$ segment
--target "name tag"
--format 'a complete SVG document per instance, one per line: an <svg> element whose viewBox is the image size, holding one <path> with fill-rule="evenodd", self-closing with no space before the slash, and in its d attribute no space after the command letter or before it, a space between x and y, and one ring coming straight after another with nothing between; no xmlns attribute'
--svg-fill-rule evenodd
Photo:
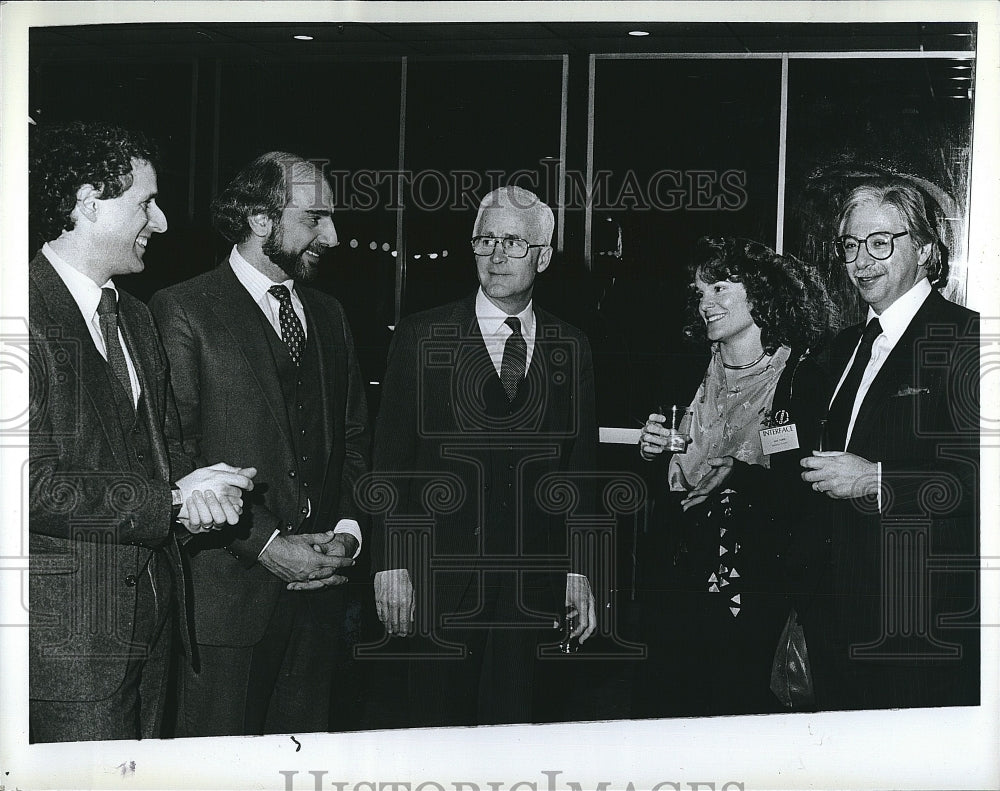
<svg viewBox="0 0 1000 791"><path fill-rule="evenodd" d="M799 448L796 424L789 424L763 429L759 431L763 453L769 455Z"/></svg>

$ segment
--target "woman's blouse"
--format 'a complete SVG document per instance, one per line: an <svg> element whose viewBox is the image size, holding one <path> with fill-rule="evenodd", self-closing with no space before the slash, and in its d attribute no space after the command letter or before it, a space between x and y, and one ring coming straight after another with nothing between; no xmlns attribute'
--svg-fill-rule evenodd
<svg viewBox="0 0 1000 791"><path fill-rule="evenodd" d="M759 431L766 426L766 414L770 409L776 387L790 353L787 346L779 347L767 364L742 371L732 371L736 376L731 387L728 383L718 344L714 344L712 357L692 405L691 423L688 432L692 438L685 454L673 454L668 467L668 480L671 491L689 491L712 469L706 461L710 458L728 455L746 463L768 466L768 458L762 451Z"/></svg>

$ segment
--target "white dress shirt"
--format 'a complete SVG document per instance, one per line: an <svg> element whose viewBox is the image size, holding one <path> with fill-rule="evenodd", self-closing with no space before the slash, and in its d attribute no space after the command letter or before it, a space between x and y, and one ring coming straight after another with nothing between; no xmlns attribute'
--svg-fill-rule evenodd
<svg viewBox="0 0 1000 791"><path fill-rule="evenodd" d="M107 351L97 311L102 295L102 288L107 287L114 290L118 299L118 293L115 285L110 278L103 286L99 286L91 279L60 257L46 242L42 247L42 251L64 283L78 306L97 349L103 358L107 361ZM133 405L137 410L140 393L140 385L135 367L119 326L118 333L121 346L123 350L133 394Z"/></svg>
<svg viewBox="0 0 1000 791"><path fill-rule="evenodd" d="M859 410L873 382L893 349L932 290L931 286L927 278L923 278L895 301L879 316L870 305L865 324L873 318L878 318L882 331L873 344L871 357L863 374L853 406L847 432L845 446L849 444ZM882 464L880 460L875 460L877 468L877 502L880 512L882 507L881 488ZM836 389L838 392L851 368L858 348L856 348L845 368ZM837 394L835 390L831 403Z"/></svg>
<svg viewBox="0 0 1000 791"><path fill-rule="evenodd" d="M277 284L246 261L234 246L228 262L237 278L258 305L279 337L281 337L280 318L280 301L267 291ZM292 307L302 326L304 335L308 338L308 329L303 304L295 289L294 281L290 278L280 282L290 291Z"/></svg>
<svg viewBox="0 0 1000 791"><path fill-rule="evenodd" d="M501 368L504 346L507 340L514 332L505 322L509 315L492 303L480 287L476 298L475 311L480 330L494 366L499 377ZM527 346L526 371L530 368L535 340L535 319L532 303L530 299L526 307L515 316L520 320L522 334Z"/></svg>
<svg viewBox="0 0 1000 791"><path fill-rule="evenodd" d="M275 283L245 260L234 245L229 259L229 263L235 275L262 311L277 334L281 336L279 318L280 302L268 291ZM334 533L346 533L357 539L358 547L353 557L357 558L361 550L362 538L359 524L353 519L340 519L334 528ZM308 337L307 324L303 305L294 287L294 281L289 279L282 282L290 290L292 306L301 323L304 335ZM259 558L280 532L276 529L261 550ZM306 516L311 515L311 498L308 502L309 512Z"/></svg>

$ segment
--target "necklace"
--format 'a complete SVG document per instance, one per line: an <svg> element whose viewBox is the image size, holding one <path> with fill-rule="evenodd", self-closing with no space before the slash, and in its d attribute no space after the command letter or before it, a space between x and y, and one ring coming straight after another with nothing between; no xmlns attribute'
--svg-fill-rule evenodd
<svg viewBox="0 0 1000 791"><path fill-rule="evenodd" d="M766 355L766 351L762 351L761 355L755 360L749 363L741 365L731 365L727 364L723 361L724 368L731 370L743 370L748 369L756 365L763 360Z"/></svg>

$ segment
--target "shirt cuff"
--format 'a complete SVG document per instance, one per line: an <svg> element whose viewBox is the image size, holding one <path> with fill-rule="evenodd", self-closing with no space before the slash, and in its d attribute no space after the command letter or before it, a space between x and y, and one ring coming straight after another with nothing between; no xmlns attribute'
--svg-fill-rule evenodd
<svg viewBox="0 0 1000 791"><path fill-rule="evenodd" d="M262 548L257 557L258 561L260 559L268 547L278 535L282 531L275 529L272 534Z"/></svg>
<svg viewBox="0 0 1000 791"><path fill-rule="evenodd" d="M362 537L360 527L357 521L350 519L341 519L334 528L334 534L345 533L354 537L357 541L358 547L352 558L355 559L360 555L362 544Z"/></svg>
<svg viewBox="0 0 1000 791"><path fill-rule="evenodd" d="M580 577L587 578L585 574L576 573L574 572L567 572L567 576Z"/></svg>

